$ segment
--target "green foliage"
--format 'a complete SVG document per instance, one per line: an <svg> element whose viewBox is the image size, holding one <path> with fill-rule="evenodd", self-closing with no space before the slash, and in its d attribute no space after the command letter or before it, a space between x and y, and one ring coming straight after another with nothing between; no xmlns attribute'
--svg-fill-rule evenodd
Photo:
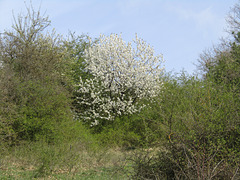
<svg viewBox="0 0 240 180"><path fill-rule="evenodd" d="M118 117L113 121L101 121L105 124L100 124L96 126L91 127L91 132L95 133L98 138L103 144L108 145L113 147L115 146L124 148L128 149L129 148L136 148L150 146L158 143L158 141L162 138L163 132L162 134L162 129L160 125L161 124L157 116L157 112L159 107L155 106L155 108L151 103L139 113L133 115Z"/></svg>
<svg viewBox="0 0 240 180"><path fill-rule="evenodd" d="M172 79L165 83L165 89L159 101L156 105L158 110L155 121L159 123L165 138L160 147L164 147L166 152L159 150L160 155L154 156L150 161L146 160L144 156L140 157L142 161L135 160L135 164L137 168L134 176L138 174L140 166L144 166L146 172L152 173L156 171L154 176L169 177L174 171L174 178L199 179L197 178L220 179L228 179L235 176L240 162L240 154L238 149L240 145L240 132L239 109L240 105L233 91L228 91L228 86L220 88L210 81L206 81L199 80L193 77L187 77L184 73L180 77ZM164 168L167 170L163 172Z"/></svg>
<svg viewBox="0 0 240 180"><path fill-rule="evenodd" d="M10 167L15 166L18 171L25 171L30 175L29 179L36 178L46 178L54 174L64 173L67 174L74 174L74 172L84 169L84 170L102 159L103 153L103 148L99 146L97 139L79 122L78 123L72 122L66 122L57 130L62 131L61 137L54 141L56 143L49 143L46 139L42 138L37 141L23 141L17 146L5 146L1 142L0 147L1 151L0 162L0 168L5 175L8 168L10 174L12 174ZM17 179L21 178L14 173Z"/></svg>
<svg viewBox="0 0 240 180"><path fill-rule="evenodd" d="M72 93L72 103L75 115L75 120L80 120L78 116L79 113L86 110L88 108L84 107L85 108L81 107L77 101L77 97L81 96L77 91L77 86L79 83L80 77L84 82L92 76L90 72L86 70L87 63L84 58L85 50L90 46L98 40L91 41L89 36L86 35L76 36L75 33L70 33L68 39L64 41L64 46L66 49L64 56L65 61L67 62L68 70L65 75L70 82L70 90Z"/></svg>
<svg viewBox="0 0 240 180"><path fill-rule="evenodd" d="M239 29L240 25L239 20L240 16L239 15L240 7L237 3L231 10L228 17L228 22L232 38L232 40L227 39L221 42L223 43L213 48L209 51L204 53L200 56L200 64L199 68L203 70L204 77L217 84L221 87L221 86L228 87L228 90L235 92L238 97L240 92L239 90L240 80L240 63L239 59L240 55L240 34Z"/></svg>
<svg viewBox="0 0 240 180"><path fill-rule="evenodd" d="M53 141L59 131L58 126L64 121L68 121L72 118L72 114L70 110L70 97L67 89L68 79L63 76L68 69L63 55L65 51L60 36L43 32L50 24L49 18L41 17L40 12L36 12L29 7L27 17L19 15L13 26L13 31L6 31L0 41L1 51L0 55L2 63L0 89L1 98L0 101L0 122L1 132L0 136L2 140L14 143L20 140L37 140L41 137L47 138L49 141Z"/></svg>
<svg viewBox="0 0 240 180"><path fill-rule="evenodd" d="M79 82L79 78L81 77L84 81L90 77L91 77L91 73L85 70L87 65L86 62L84 58L85 50L94 43L96 42L96 40L91 43L90 41L90 37L86 35L77 36L73 33L70 33L68 40L66 40L64 41L64 45L67 49L65 55L66 60L70 65L70 72L67 72L70 74L68 74L72 80L74 84L78 84Z"/></svg>
<svg viewBox="0 0 240 180"><path fill-rule="evenodd" d="M142 124L138 123L139 126L134 126L135 123L136 125L136 121L134 121L132 117L123 117L122 119L118 118L113 122L110 124L104 126L103 125L101 130L97 135L97 137L101 143L108 146L115 147L129 148L133 147L140 146L144 143L141 138L141 129ZM96 129L98 127L92 127Z"/></svg>
<svg viewBox="0 0 240 180"><path fill-rule="evenodd" d="M142 152L134 155L132 159L133 167L132 179L239 179L240 154L239 150L240 144L240 98L239 94L240 72L240 34L236 29L233 34L234 40L225 44L224 48L214 49L213 54L204 54L201 65L205 72L203 80L192 76L187 76L184 72L179 76L166 76L163 80L163 87L159 95L149 102L144 99L138 104L146 106L141 112L126 116L118 115L114 121L104 120L97 125L92 127L77 116L78 112L83 112L88 108L79 105L75 100L82 95L77 93L75 87L79 82L79 76L84 81L92 77L91 72L86 70L86 63L83 57L85 49L92 45L86 35L78 36L71 34L69 40L62 40L61 36L46 32L46 28L50 25L50 21L30 8L26 17L20 16L16 18L13 27L13 31L6 31L0 39L0 139L1 143L0 168L4 168L6 159L11 156L25 163L35 166L30 178L44 178L53 174L60 170L70 173L88 169L87 173L83 172L80 177L96 178L95 173L90 169L100 166L108 161L112 157L106 152L106 147L119 147L125 150L144 148ZM113 157L113 164L119 164L120 160ZM106 98L112 94L104 93ZM99 171L104 173L106 169ZM91 102L96 97L92 97Z"/></svg>
<svg viewBox="0 0 240 180"><path fill-rule="evenodd" d="M233 42L234 43L230 43L231 47L231 49L227 51L219 52L217 56L213 58L215 59L214 60L211 64L213 65L208 65L208 69L206 75L206 77L210 79L217 84L221 85L222 83L226 88L226 84L228 86L229 90L238 90L235 88L238 88L240 84L240 70L239 72L240 66L239 58L240 54L240 47L237 43ZM239 91L236 92L239 93Z"/></svg>
<svg viewBox="0 0 240 180"><path fill-rule="evenodd" d="M18 133L18 138L22 139L37 140L40 138L38 136L47 138L49 141L53 141L53 138L56 138L57 132L59 131L58 126L64 121L69 121L71 117L70 114L70 109L66 109L69 105L68 101L66 94L63 89L54 89L54 86L41 86L41 83L37 82L27 81L29 82L24 82L20 84L20 87L17 87L17 96L20 101L18 106L16 110L19 114L14 122L13 126L13 130Z"/></svg>

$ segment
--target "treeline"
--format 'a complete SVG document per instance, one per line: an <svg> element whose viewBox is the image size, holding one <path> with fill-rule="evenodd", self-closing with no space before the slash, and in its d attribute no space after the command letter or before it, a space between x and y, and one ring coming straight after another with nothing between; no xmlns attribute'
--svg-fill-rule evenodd
<svg viewBox="0 0 240 180"><path fill-rule="evenodd" d="M131 43L125 43L119 35L102 36L94 40L84 35L78 36L70 34L67 39L53 31L46 31L51 21L47 18L30 8L26 17L21 15L16 18L11 31L5 31L0 38L0 142L6 148L15 147L26 143L43 141L49 144L63 143L71 140L71 146L82 138L91 135L103 147L119 147L124 149L157 148L154 152L141 151L133 159L131 177L135 179L238 179L240 175L240 113L240 37L239 4L231 10L228 21L230 27L229 31L232 38L224 40L221 44L201 54L198 67L201 72L201 78L190 76L183 72L177 75L173 75L164 71L162 67L162 56L154 56L154 50L145 42L138 37ZM137 48L133 48L134 42Z"/></svg>

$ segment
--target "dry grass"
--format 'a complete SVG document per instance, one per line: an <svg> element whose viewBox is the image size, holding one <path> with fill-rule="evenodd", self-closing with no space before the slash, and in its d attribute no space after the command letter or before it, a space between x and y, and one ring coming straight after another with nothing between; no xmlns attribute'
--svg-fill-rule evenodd
<svg viewBox="0 0 240 180"><path fill-rule="evenodd" d="M0 179L29 179L33 178L44 179L52 179L60 177L64 179L68 179L69 178L74 179L74 177L100 177L96 179L103 177L115 177L117 173L121 177L125 176L123 170L126 162L126 158L130 154L119 149L113 149L101 148L97 146L87 146L79 143L71 144L71 147L69 144L49 145L42 143L32 143L30 144L26 144L22 146L11 148L7 151L3 152L1 156L0 167Z"/></svg>

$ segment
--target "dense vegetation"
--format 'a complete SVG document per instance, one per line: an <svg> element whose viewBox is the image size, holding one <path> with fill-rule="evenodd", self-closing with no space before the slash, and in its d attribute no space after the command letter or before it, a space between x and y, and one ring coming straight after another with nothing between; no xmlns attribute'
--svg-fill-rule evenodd
<svg viewBox="0 0 240 180"><path fill-rule="evenodd" d="M66 38L47 30L50 24L49 19L29 7L27 17L20 15L15 19L12 31L5 31L0 38L0 137L1 144L0 165L0 178L36 178L40 177L67 178L98 178L167 179L240 179L240 90L240 19L239 14L240 8L237 4L231 11L228 21L230 26L231 40L225 40L222 44L203 53L200 57L198 67L201 72L201 77L188 75L184 72L174 75L163 71L156 62L161 62L161 57L153 56L154 52L145 42L137 37L135 42L138 50L134 51L130 44L124 44L120 36L114 35L93 40L85 35L78 36L72 33ZM15 172L10 167L17 169Z"/></svg>

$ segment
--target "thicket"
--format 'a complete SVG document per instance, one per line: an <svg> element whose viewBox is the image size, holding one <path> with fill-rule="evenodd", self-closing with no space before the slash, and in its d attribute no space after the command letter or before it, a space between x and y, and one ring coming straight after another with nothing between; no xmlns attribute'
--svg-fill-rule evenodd
<svg viewBox="0 0 240 180"><path fill-rule="evenodd" d="M160 144L160 148L155 155L150 157L143 153L133 160L136 164L136 173L133 177L141 179L143 178L162 179L226 179L239 177L239 170L240 156L239 148L240 142L239 135L239 98L235 96L235 92L229 91L228 87L220 87L212 82L204 80L200 80L193 77L187 77L182 75L169 81L166 85L166 90L157 104L156 118L150 120L158 123L165 138Z"/></svg>
<svg viewBox="0 0 240 180"><path fill-rule="evenodd" d="M1 53L1 62L2 66L0 72L1 79L0 86L0 101L1 107L0 111L1 125L1 141L15 143L22 140L29 140L34 141L44 137L48 141L53 141L61 130L63 123L71 120L72 116L69 99L70 95L67 88L68 80L64 75L67 69L66 63L64 59L64 49L61 37L53 32L48 32L44 30L50 25L49 19L41 16L40 12L36 12L30 8L26 17L20 15L16 18L11 31L5 31L1 37L0 41Z"/></svg>
<svg viewBox="0 0 240 180"><path fill-rule="evenodd" d="M157 104L152 104L151 109L156 109L155 113L157 118L149 120L157 122L165 138L155 153L141 151L131 160L135 163L133 178L136 179L239 179L240 175L239 169L240 165L240 153L239 149L240 141L240 94L239 89L240 85L239 36L239 15L240 9L238 4L231 10L228 21L230 26L230 32L232 39L225 40L218 46L216 46L210 50L203 52L200 58L198 67L201 71L203 78L199 79L194 76L188 76L184 73L177 77L169 77L165 84L164 91L157 101Z"/></svg>
<svg viewBox="0 0 240 180"><path fill-rule="evenodd" d="M136 38L136 42L140 44L135 51L131 44L125 44L119 36L113 35L108 38L103 36L98 39L92 40L86 35L78 36L71 34L66 38L47 30L50 25L50 20L31 8L27 9L27 16L19 15L15 20L12 31L5 31L0 38L0 135L1 147L7 153L31 144L43 150L37 150L40 160L35 176L47 175L61 166L60 159L66 163L69 159L69 171L73 170L80 156L78 149L82 152L97 152L103 147L120 148L126 150L138 149L137 153L130 158L133 169L130 173L132 179L238 179L240 175L239 171L240 163L240 93L239 88L240 84L240 46L239 17L233 14L239 14L240 9L237 4L231 11L229 22L231 26L232 40L227 40L221 45L203 53L199 61L199 67L202 71L202 78L187 75L183 72L177 75L169 74L158 68L162 61L157 57L153 56L153 49L140 39ZM159 76L158 84L153 83L154 87L146 83L152 72L155 81ZM124 112L136 105L143 107L140 111ZM106 105L111 118L102 120L101 115L106 115ZM89 87L98 88L102 93L95 91ZM95 104L90 102L103 98ZM119 110L120 105L124 105L125 109ZM101 116L93 117L94 113ZM104 48L110 48L105 53ZM146 73L141 76L137 73ZM147 93L154 92L152 96ZM154 64L157 59L159 64ZM110 102L111 107L105 102ZM148 65L154 65L153 69ZM129 80L132 84L126 84ZM125 71L130 68L131 72ZM104 82L109 80L109 84Z"/></svg>

